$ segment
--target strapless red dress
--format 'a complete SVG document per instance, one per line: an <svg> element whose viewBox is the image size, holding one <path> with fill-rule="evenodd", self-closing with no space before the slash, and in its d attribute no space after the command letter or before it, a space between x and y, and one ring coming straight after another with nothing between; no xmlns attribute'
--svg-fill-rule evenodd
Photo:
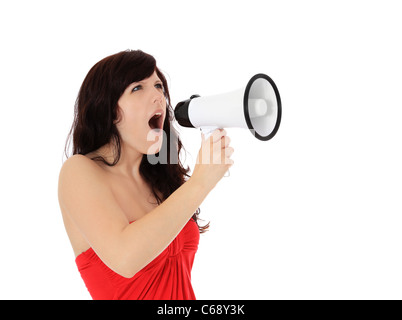
<svg viewBox="0 0 402 320"><path fill-rule="evenodd" d="M106 266L91 248L77 256L75 261L82 278L91 296L95 300L184 300L195 299L194 293L191 282L191 272L195 254L198 248L199 240L200 236L197 224L191 219L177 236L162 253L131 278L125 278L116 273Z"/></svg>

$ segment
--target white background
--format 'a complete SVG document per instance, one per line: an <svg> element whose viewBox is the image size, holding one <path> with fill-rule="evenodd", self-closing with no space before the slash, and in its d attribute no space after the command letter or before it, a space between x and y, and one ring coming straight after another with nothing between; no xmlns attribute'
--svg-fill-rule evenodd
<svg viewBox="0 0 402 320"><path fill-rule="evenodd" d="M154 55L168 79L173 105L195 93L206 95L242 88L253 74L263 72L272 77L279 88L283 105L282 125L276 137L268 142L260 142L244 129L227 129L235 151L231 176L222 180L201 206L201 216L211 222L210 232L202 236L193 271L193 284L197 299L401 299L402 277L401 239L402 137L402 25L400 3L396 1L235 1L79 1L2 1L0 5L1 55L0 64L1 104L0 299L90 299L75 265L73 253L63 226L57 198L58 174L62 164L64 144L72 121L75 98L86 74L95 63L108 55L127 49L140 49ZM200 142L198 130L181 128L180 133L188 152L186 162L192 170Z"/></svg>

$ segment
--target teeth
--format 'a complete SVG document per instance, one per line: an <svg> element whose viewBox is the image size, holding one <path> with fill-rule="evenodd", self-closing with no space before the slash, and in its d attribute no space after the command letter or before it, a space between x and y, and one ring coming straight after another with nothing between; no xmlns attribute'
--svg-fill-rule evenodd
<svg viewBox="0 0 402 320"><path fill-rule="evenodd" d="M155 116L159 116L163 113L156 113Z"/></svg>

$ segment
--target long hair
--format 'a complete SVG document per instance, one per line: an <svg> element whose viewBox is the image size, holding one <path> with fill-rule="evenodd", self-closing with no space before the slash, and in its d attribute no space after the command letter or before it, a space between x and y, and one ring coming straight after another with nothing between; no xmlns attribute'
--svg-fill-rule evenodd
<svg viewBox="0 0 402 320"><path fill-rule="evenodd" d="M168 157L166 164L157 163L152 165L148 160L147 155L143 155L139 170L141 175L150 186L153 194L159 204L165 200L189 178L189 168L184 168L179 156L182 149L185 151L177 132L171 124L174 119L170 96L166 78L156 65L154 57L139 50L126 50L102 59L91 68L83 82L75 103L74 120L66 142L65 154L68 159L67 151L72 135L72 154L80 154L84 155L94 151L110 142L114 147L114 161L110 163L100 156L96 156L91 160L100 161L109 166L117 165L121 155L121 137L115 124L118 120L118 101L125 90L131 83L146 79L156 72L163 84L166 101L166 117L164 121L163 128L166 135L161 148L167 150L167 154L173 154L178 155L173 160ZM198 216L200 212L200 208L191 216L198 226L200 233L205 232L210 225L200 226ZM162 196L158 196L158 191Z"/></svg>

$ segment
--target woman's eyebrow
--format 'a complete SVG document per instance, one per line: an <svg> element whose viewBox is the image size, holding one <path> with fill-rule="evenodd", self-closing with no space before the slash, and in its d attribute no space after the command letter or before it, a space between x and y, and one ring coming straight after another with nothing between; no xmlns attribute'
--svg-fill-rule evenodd
<svg viewBox="0 0 402 320"><path fill-rule="evenodd" d="M131 85L139 84L143 84L147 81L142 80L140 81L132 82ZM158 79L154 81L155 85L157 83L162 83L162 80Z"/></svg>

